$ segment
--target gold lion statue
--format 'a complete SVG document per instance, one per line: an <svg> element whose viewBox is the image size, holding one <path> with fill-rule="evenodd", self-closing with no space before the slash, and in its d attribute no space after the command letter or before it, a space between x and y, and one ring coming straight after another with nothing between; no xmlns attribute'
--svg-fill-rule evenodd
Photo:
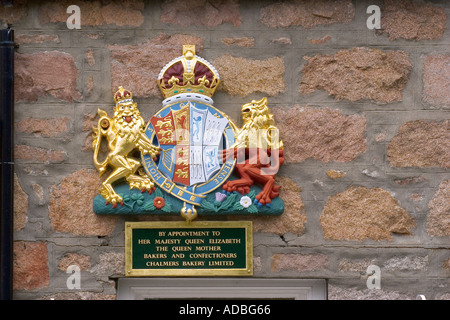
<svg viewBox="0 0 450 320"><path fill-rule="evenodd" d="M138 109L137 104L133 101L131 92L120 86L114 96L115 104L113 119L109 118L106 111L98 109L99 120L97 126L93 128L94 165L99 172L100 176L106 172L108 166L112 167L112 172L102 184L99 193L106 199L106 204L111 203L115 209L118 204L123 204L123 198L114 191L112 184L121 179L125 179L129 185L130 189L140 189L142 193L146 191L151 193L155 190L153 181L139 170L142 164L137 159L133 158L133 154L138 150L144 154L150 154L152 158L156 157L160 151L159 147L154 146L145 133L145 122ZM101 162L98 159L98 154L103 136L107 139L109 152L105 160Z"/></svg>
<svg viewBox="0 0 450 320"><path fill-rule="evenodd" d="M238 132L235 143L228 149L223 151L222 155L224 160L232 156L237 159L236 165L236 169L240 175L240 179L227 181L223 186L223 189L228 192L238 191L242 194L249 193L251 186L256 182L262 185L264 189L255 197L260 205L269 205L273 199L279 195L280 186L275 185L275 176L284 161L283 143L279 138L279 130L274 126L275 122L268 106L267 97L260 100L253 100L249 103L245 104L241 107L241 113L244 124Z"/></svg>

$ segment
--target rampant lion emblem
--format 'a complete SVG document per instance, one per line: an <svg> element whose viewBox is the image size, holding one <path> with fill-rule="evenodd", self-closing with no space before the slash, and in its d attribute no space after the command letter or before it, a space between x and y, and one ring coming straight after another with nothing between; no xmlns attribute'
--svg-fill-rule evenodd
<svg viewBox="0 0 450 320"><path fill-rule="evenodd" d="M259 100L253 100L249 103L245 104L241 107L241 113L244 123L242 128L237 135L236 141L232 147L227 150L223 150L223 159L227 159L233 155L237 160L236 169L241 179L228 181L223 185L223 189L228 192L232 192L236 191L242 194L246 194L250 191L250 187L256 182L263 185L263 190L255 197L260 205L265 205L270 204L272 199L278 197L280 186L275 185L275 176L280 166L284 162L283 151L283 144L279 137L279 131L274 125L274 120L269 108L267 98Z"/></svg>
<svg viewBox="0 0 450 320"><path fill-rule="evenodd" d="M156 157L160 149L152 144L148 137L145 134L145 122L138 109L137 104L133 101L131 92L120 87L113 97L116 103L114 110L114 115L111 120L105 111L98 109L98 113L100 117L97 126L93 128L94 165L99 172L100 176L106 172L108 166L114 170L102 184L99 192L105 199L107 203L111 203L114 208L119 204L123 203L122 197L114 191L112 184L118 180L125 179L129 185L130 189L140 189L142 193L146 191L150 193L154 192L154 184L146 174L137 171L141 166L141 162L133 157L133 153L137 150L144 154L149 154L152 158ZM101 162L97 159L101 143L103 137L105 137L108 143L109 152L105 160Z"/></svg>

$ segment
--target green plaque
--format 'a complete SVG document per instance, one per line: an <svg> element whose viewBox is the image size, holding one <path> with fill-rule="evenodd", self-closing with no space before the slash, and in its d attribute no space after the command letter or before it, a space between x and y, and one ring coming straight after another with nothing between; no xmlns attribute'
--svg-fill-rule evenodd
<svg viewBox="0 0 450 320"><path fill-rule="evenodd" d="M126 276L221 276L225 275L236 276L249 276L253 274L252 221L222 221L218 222L208 221L196 221L191 223L183 222L126 222L125 238L126 254Z"/></svg>

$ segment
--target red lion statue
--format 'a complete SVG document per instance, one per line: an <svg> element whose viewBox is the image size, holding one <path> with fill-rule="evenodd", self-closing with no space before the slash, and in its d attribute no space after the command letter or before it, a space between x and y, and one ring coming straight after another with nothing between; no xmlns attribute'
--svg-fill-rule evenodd
<svg viewBox="0 0 450 320"><path fill-rule="evenodd" d="M256 197L257 204L270 206L271 200L279 196L279 192L280 186L275 184L275 176L279 168L284 163L283 150L283 144L279 137L279 131L274 125L274 120L268 106L267 97L258 101L253 99L250 103L244 104L241 108L241 112L244 124L237 136L236 141L233 146L222 152L223 161L233 156L237 161L235 167L241 179L227 181L222 188L228 192L232 192L237 191L243 195L250 192L250 187L256 182L262 185L263 189Z"/></svg>

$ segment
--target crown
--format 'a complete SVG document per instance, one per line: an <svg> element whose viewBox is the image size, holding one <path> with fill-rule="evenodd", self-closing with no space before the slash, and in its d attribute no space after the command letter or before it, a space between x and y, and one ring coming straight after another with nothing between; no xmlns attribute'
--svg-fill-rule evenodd
<svg viewBox="0 0 450 320"><path fill-rule="evenodd" d="M114 101L116 102L116 106L122 103L131 102L133 102L132 96L132 92L123 88L122 86L119 86L118 89L114 95Z"/></svg>
<svg viewBox="0 0 450 320"><path fill-rule="evenodd" d="M220 82L219 75L217 71L209 62L202 58L195 55L195 45L183 45L183 55L170 61L161 71L157 79L157 82L165 98L184 93L197 93L211 98Z"/></svg>

